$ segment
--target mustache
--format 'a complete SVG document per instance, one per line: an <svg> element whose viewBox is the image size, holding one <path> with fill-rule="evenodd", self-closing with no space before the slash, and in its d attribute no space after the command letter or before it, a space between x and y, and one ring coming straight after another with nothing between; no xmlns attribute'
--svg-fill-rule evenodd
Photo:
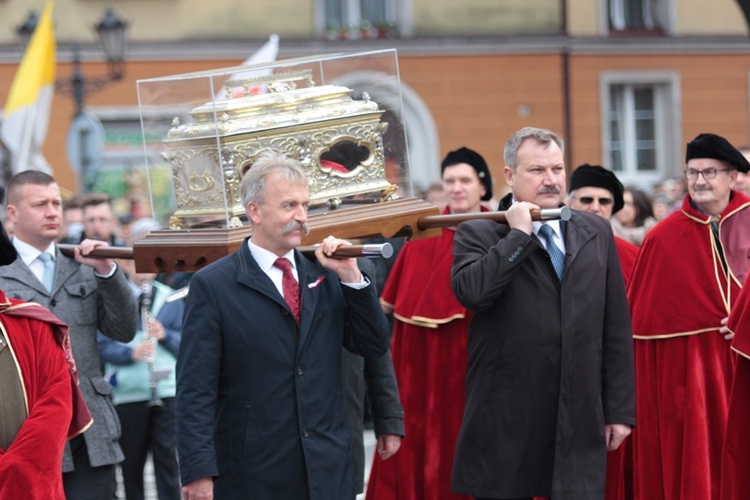
<svg viewBox="0 0 750 500"><path fill-rule="evenodd" d="M551 187L545 187L538 191L537 190L537 195L552 194L560 194L560 190L559 188L554 186L549 186Z"/></svg>
<svg viewBox="0 0 750 500"><path fill-rule="evenodd" d="M282 230L282 235L286 235L298 229L302 229L303 236L308 236L310 231L308 223L303 223L293 220L292 219Z"/></svg>

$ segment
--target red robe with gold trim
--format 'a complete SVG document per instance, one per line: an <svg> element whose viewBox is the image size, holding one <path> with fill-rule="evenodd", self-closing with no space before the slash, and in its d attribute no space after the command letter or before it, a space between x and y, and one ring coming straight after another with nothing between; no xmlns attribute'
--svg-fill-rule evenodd
<svg viewBox="0 0 750 500"><path fill-rule="evenodd" d="M733 364L729 343L719 333L721 322L729 313L750 267L750 198L732 191L732 198L719 219L719 239L715 238L710 226L711 218L692 207L688 195L683 201L682 208L655 226L644 239L628 288L628 298L631 308L635 350L637 409L637 427L632 434L635 497L649 500L670 499L704 499L719 498L721 451L725 431ZM729 268L724 271L720 248Z"/></svg>
<svg viewBox="0 0 750 500"><path fill-rule="evenodd" d="M70 347L66 326L46 309L40 305L9 299L0 290L0 322L21 376L27 407L27 417L13 442L7 450L0 450L0 499L65 499L62 482L62 458L65 441L83 431L91 424L91 417L78 389L74 363L69 355Z"/></svg>
<svg viewBox="0 0 750 500"><path fill-rule="evenodd" d="M454 451L462 420L465 398L465 373L468 360L467 335L471 315L455 298L451 288L451 272L454 230L445 228L441 237L406 242L389 274L380 301L393 308L395 321L392 337L392 355L405 417L405 437L397 454L384 461L375 455L367 489L367 499L375 500L468 499L450 491Z"/></svg>
<svg viewBox="0 0 750 500"><path fill-rule="evenodd" d="M735 335L731 348L737 353L737 357L728 412L727 427L722 460L721 490L720 499L725 500L746 500L750 492L750 432L747 427L750 420L750 286L745 286L734 306L727 325Z"/></svg>

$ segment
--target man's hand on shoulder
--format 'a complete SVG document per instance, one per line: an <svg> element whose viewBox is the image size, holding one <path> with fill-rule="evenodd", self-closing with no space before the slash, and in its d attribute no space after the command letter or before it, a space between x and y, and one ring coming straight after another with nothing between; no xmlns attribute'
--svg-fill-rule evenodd
<svg viewBox="0 0 750 500"><path fill-rule="evenodd" d="M533 227L531 215L531 209L539 209L539 206L532 203L519 201L513 203L510 208L506 212L506 220L511 229L517 229L522 231L529 235L533 232Z"/></svg>
<svg viewBox="0 0 750 500"><path fill-rule="evenodd" d="M114 263L111 259L98 257L89 257L89 254L95 249L101 247L106 247L109 245L105 242L96 240L84 239L75 251L75 260L80 263L89 267L93 268L96 273L101 276L107 276L112 272Z"/></svg>
<svg viewBox="0 0 750 500"><path fill-rule="evenodd" d="M351 258L339 259L330 257L339 247L352 244L350 242L330 236L327 236L321 243L315 252L316 257L322 266L336 273L342 283L360 283L362 276L357 265L356 258Z"/></svg>
<svg viewBox="0 0 750 500"><path fill-rule="evenodd" d="M209 477L205 477L191 482L183 486L182 491L184 500L213 500L213 478Z"/></svg>

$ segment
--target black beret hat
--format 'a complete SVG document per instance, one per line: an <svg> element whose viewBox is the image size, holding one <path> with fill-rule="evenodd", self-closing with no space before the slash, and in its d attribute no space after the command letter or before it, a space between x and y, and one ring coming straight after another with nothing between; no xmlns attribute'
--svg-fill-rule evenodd
<svg viewBox="0 0 750 500"><path fill-rule="evenodd" d="M623 186L612 171L606 169L598 165L592 166L588 164L584 164L575 169L572 174L569 185L569 193L581 187L596 187L609 190L613 196L614 204L612 214L618 212L624 205L623 194L624 190Z"/></svg>
<svg viewBox="0 0 750 500"><path fill-rule="evenodd" d="M3 227L2 222L0 222L0 266L8 265L15 261L17 257L17 253L15 248Z"/></svg>
<svg viewBox="0 0 750 500"><path fill-rule="evenodd" d="M447 167L463 163L470 165L475 169L479 178L486 190L485 194L480 200L487 201L492 198L492 179L487 165L483 157L476 152L465 147L459 149L448 153L441 165L441 174Z"/></svg>
<svg viewBox="0 0 750 500"><path fill-rule="evenodd" d="M686 164L690 159L701 158L707 158L720 160L731 164L736 167L739 172L747 173L750 169L750 164L746 158L733 146L724 138L715 134L709 133L703 133L698 135L695 139L687 144L686 153Z"/></svg>

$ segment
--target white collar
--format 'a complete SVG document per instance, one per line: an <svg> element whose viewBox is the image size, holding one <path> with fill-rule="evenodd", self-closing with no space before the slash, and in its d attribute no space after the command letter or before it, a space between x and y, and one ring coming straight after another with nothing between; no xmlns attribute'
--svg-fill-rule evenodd
<svg viewBox="0 0 750 500"><path fill-rule="evenodd" d="M262 270L267 273L274 268L274 264L278 256L272 252L261 247L253 243L252 239L248 239L248 244L251 254ZM286 254L281 257L287 258L291 262L293 270L296 270L296 264L294 256L294 250L291 250Z"/></svg>
<svg viewBox="0 0 750 500"><path fill-rule="evenodd" d="M13 236L12 242L19 256L26 265L28 265L36 259L38 258L41 253L46 253L50 254L53 260L55 260L55 246L54 242L51 242L44 252L39 251L37 248L21 240L17 236Z"/></svg>

